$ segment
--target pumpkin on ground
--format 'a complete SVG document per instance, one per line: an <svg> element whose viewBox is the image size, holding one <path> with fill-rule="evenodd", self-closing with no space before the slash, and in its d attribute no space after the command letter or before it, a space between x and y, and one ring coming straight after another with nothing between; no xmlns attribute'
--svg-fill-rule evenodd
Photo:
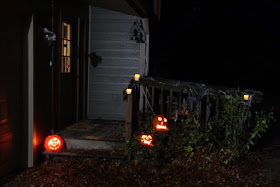
<svg viewBox="0 0 280 187"><path fill-rule="evenodd" d="M44 144L44 146L47 151L53 152L57 152L61 151L64 146L64 142L62 138L58 135L50 135L45 139Z"/></svg>

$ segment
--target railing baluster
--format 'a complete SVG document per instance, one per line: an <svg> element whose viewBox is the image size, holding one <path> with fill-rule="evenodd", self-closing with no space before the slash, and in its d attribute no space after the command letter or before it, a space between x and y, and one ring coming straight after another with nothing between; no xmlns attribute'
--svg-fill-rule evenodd
<svg viewBox="0 0 280 187"><path fill-rule="evenodd" d="M153 109L154 111L154 100L155 92L155 88L153 84L152 89L152 97L151 106Z"/></svg>
<svg viewBox="0 0 280 187"><path fill-rule="evenodd" d="M172 99L173 95L171 94L173 94L173 90L171 86L170 91L169 99L168 112L167 117L169 118L171 116L172 106Z"/></svg>
<svg viewBox="0 0 280 187"><path fill-rule="evenodd" d="M143 111L144 105L144 94L143 85L140 85L140 89L139 100L139 110L142 111Z"/></svg>
<svg viewBox="0 0 280 187"><path fill-rule="evenodd" d="M220 97L216 96L216 100L215 113L216 117L220 116L219 115L219 98Z"/></svg>
<svg viewBox="0 0 280 187"><path fill-rule="evenodd" d="M207 95L206 98L206 107L205 122L206 126L210 117L210 102L209 95Z"/></svg>
<svg viewBox="0 0 280 187"><path fill-rule="evenodd" d="M164 106L164 91L162 86L161 91L161 93L159 98L160 102L159 100L160 104L160 113L163 114Z"/></svg>
<svg viewBox="0 0 280 187"><path fill-rule="evenodd" d="M179 102L178 100L179 103L179 107L182 103L182 90L180 90L179 93Z"/></svg>
<svg viewBox="0 0 280 187"><path fill-rule="evenodd" d="M133 112L133 104L136 104L134 103L133 102L133 95L127 95L126 117L125 132L125 141L126 151L129 145L132 134L132 128ZM127 153L130 160L131 155L128 154L130 153Z"/></svg>
<svg viewBox="0 0 280 187"><path fill-rule="evenodd" d="M187 102L188 106L188 110L192 112L194 107L193 106L193 100L188 92Z"/></svg>
<svg viewBox="0 0 280 187"><path fill-rule="evenodd" d="M197 108L198 114L198 118L201 119L201 114L202 116L201 111L201 103L202 105L201 98L199 97L197 97Z"/></svg>
<svg viewBox="0 0 280 187"><path fill-rule="evenodd" d="M146 84L144 88L145 92L145 111L147 111L148 107L148 101L149 103L148 98L148 88Z"/></svg>

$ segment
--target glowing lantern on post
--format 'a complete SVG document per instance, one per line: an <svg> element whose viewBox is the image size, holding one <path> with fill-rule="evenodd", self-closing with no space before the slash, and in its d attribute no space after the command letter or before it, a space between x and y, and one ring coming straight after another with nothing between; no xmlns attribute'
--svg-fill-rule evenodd
<svg viewBox="0 0 280 187"><path fill-rule="evenodd" d="M153 129L157 131L164 131L168 130L168 121L166 117L162 115L158 115L154 117L153 122Z"/></svg>
<svg viewBox="0 0 280 187"><path fill-rule="evenodd" d="M128 95L132 94L132 89L131 88L127 88L126 91L127 96Z"/></svg>
<svg viewBox="0 0 280 187"><path fill-rule="evenodd" d="M63 139L60 136L56 135L50 135L45 139L44 144L44 146L47 151L53 152L57 152L61 151L64 145Z"/></svg>
<svg viewBox="0 0 280 187"><path fill-rule="evenodd" d="M139 81L140 77L140 74L135 74L134 76L134 80L137 81Z"/></svg>
<svg viewBox="0 0 280 187"><path fill-rule="evenodd" d="M140 139L140 143L143 145L153 147L154 146L153 143L153 139L151 135L148 135L144 134L142 135L141 135Z"/></svg>
<svg viewBox="0 0 280 187"><path fill-rule="evenodd" d="M251 101L251 95L247 94L243 95L243 100L249 101L250 99Z"/></svg>

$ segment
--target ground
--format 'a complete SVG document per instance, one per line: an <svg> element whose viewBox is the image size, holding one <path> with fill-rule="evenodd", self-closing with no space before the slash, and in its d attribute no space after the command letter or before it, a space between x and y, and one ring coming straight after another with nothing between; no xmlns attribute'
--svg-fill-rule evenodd
<svg viewBox="0 0 280 187"><path fill-rule="evenodd" d="M5 184L4 187L31 186L85 186L190 186L237 186L275 186L279 185L280 179L280 160L277 155L267 152L265 154L257 152L251 154L246 158L240 159L228 165L221 164L220 159L221 155L214 152L208 157L205 157L203 152L199 152L191 159L181 155L162 164L143 163L135 160L130 161L111 158L106 159L102 158L76 157L55 157L43 160L42 163L35 167L22 172L17 175Z"/></svg>

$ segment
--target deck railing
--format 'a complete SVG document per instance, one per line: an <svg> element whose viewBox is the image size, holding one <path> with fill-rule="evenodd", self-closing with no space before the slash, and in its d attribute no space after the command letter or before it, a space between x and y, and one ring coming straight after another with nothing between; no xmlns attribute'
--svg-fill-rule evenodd
<svg viewBox="0 0 280 187"><path fill-rule="evenodd" d="M254 106L254 104L261 103L263 94L259 91L244 89L246 90L212 86L200 83L180 81L161 78L157 78L145 76L146 77L141 77L139 81L132 79L128 87L132 89L132 93L124 95L125 99L127 102L126 125L126 141L129 142L132 132L137 126L137 121L138 111L148 111L156 115L160 114L165 116L170 120L176 120L181 106L186 106L189 111L196 111L201 121L206 124L210 118L215 115L219 115L220 99L230 97L230 93L236 92L249 98L244 98L244 102L250 106Z"/></svg>

